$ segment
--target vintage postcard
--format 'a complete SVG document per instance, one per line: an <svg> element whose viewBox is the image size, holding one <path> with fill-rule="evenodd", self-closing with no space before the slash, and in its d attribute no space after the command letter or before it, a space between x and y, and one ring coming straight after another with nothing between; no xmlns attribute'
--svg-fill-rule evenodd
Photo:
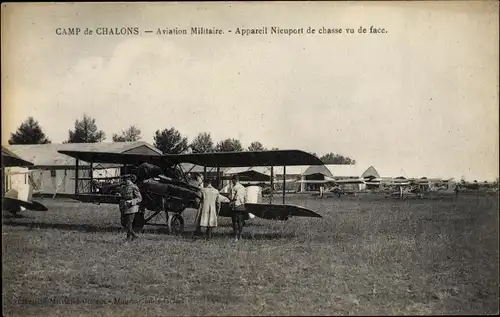
<svg viewBox="0 0 500 317"><path fill-rule="evenodd" d="M5 315L295 315L498 314L499 289L498 228L499 128L499 4L495 1L361 1L357 2L1 3L1 61L3 298Z"/></svg>

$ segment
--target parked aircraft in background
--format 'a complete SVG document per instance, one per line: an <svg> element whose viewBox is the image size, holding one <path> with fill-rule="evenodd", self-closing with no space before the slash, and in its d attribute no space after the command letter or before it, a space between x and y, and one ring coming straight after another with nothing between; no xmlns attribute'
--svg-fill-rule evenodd
<svg viewBox="0 0 500 317"><path fill-rule="evenodd" d="M14 215L17 215L24 208L28 210L43 211L48 210L47 207L40 203L32 200L33 188L27 184L18 184L16 188L12 188L5 193L2 193L2 210L7 211ZM7 149L2 146L2 179L5 174L5 167L12 167L16 166L21 167L33 166L32 162L25 161Z"/></svg>

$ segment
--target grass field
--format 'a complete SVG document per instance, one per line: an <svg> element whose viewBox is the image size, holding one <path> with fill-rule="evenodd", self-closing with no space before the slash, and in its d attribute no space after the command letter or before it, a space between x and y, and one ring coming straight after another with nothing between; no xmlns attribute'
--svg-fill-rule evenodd
<svg viewBox="0 0 500 317"><path fill-rule="evenodd" d="M14 218L3 214L3 285L4 315L42 315L59 316L94 315L104 316L127 315L303 315L458 314L498 314L499 283L498 224L498 195L461 195L422 200L401 201L377 196L366 196L320 199L308 197L286 199L288 203L303 205L321 213L324 219L294 218L286 222L275 222L255 219L245 229L243 241L235 242L230 238L231 220L221 217L212 242L186 235L174 237L150 225L140 240L124 246L125 232L120 228L118 207L47 200L42 201L50 208L48 212L23 212L24 218ZM194 211L186 210L188 224L193 222Z"/></svg>

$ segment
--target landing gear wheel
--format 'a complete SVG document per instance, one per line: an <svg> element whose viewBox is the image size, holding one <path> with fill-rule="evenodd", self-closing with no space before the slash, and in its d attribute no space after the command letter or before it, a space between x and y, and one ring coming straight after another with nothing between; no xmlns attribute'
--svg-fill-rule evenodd
<svg viewBox="0 0 500 317"><path fill-rule="evenodd" d="M170 233L176 235L182 234L184 231L184 221L183 217L179 214L174 214L169 220L169 225L168 223L169 231Z"/></svg>

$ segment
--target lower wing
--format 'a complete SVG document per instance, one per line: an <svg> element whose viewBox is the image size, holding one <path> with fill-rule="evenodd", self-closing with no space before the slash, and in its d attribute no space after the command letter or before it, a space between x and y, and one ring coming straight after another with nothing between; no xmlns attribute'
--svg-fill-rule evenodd
<svg viewBox="0 0 500 317"><path fill-rule="evenodd" d="M291 217L305 217L322 218L322 216L315 212L309 209L300 206L283 204L283 205L251 203L247 203L245 206L245 211L254 215L260 218L271 220L286 220ZM222 203L221 210L218 216L227 217L231 217L233 212L231 209L230 205L226 203Z"/></svg>
<svg viewBox="0 0 500 317"><path fill-rule="evenodd" d="M20 207L24 207L28 210L39 211L47 211L48 209L46 206L38 202L34 201L25 201L13 198L7 197L3 197L2 202L2 210L11 211L17 211Z"/></svg>

